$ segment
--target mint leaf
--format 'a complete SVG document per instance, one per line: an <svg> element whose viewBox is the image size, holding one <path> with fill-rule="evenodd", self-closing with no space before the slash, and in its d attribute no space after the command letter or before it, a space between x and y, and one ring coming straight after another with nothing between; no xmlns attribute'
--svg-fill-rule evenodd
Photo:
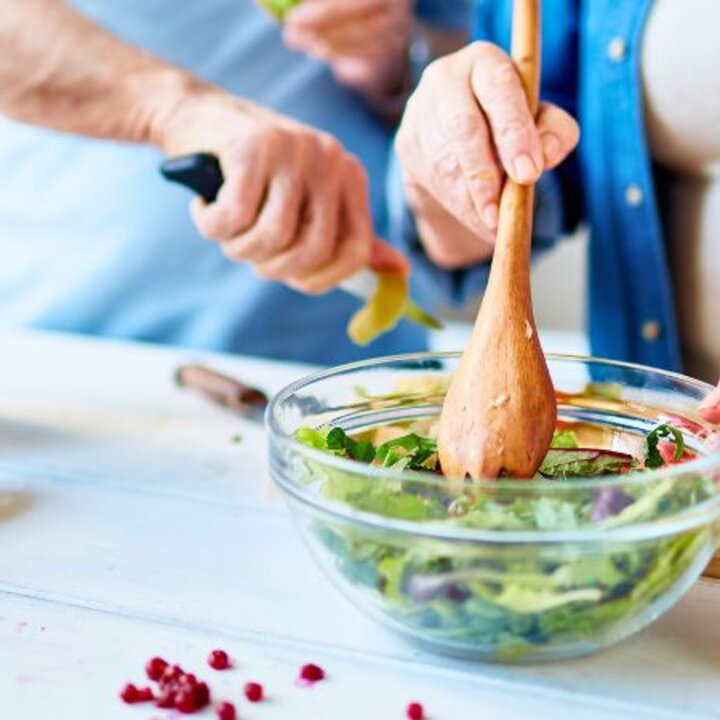
<svg viewBox="0 0 720 720"><path fill-rule="evenodd" d="M663 466L665 462L658 449L658 445L661 438L669 438L675 445L674 461L678 461L683 458L685 450L685 445L684 438L680 430L670 425L662 424L653 429L646 437L644 443L644 447L645 467L652 469L656 469Z"/></svg>
<svg viewBox="0 0 720 720"><path fill-rule="evenodd" d="M425 464L437 451L437 441L421 437L414 433L389 441L378 447L375 458L386 467L393 466L406 459L405 468L410 469L428 469Z"/></svg>
<svg viewBox="0 0 720 720"><path fill-rule="evenodd" d="M335 427L327 434L327 447L331 450L344 450L348 457L367 464L372 463L376 456L376 452L372 443L367 441L356 441L348 435L340 427Z"/></svg>

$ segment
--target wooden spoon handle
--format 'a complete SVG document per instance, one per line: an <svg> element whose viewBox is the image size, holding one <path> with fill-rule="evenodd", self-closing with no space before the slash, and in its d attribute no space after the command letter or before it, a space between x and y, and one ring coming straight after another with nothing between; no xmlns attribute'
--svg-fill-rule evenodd
<svg viewBox="0 0 720 720"><path fill-rule="evenodd" d="M496 295L493 291L497 289L499 295L507 298L508 293L512 292L519 304L531 309L530 286L530 254L534 201L534 187L518 184L507 178L501 197L495 258L488 288L489 295ZM524 87L529 107L533 116L537 113L541 70L541 0L515 0L513 20L512 57Z"/></svg>
<svg viewBox="0 0 720 720"><path fill-rule="evenodd" d="M531 113L535 116L538 106L541 69L541 42L540 38L541 16L541 0L515 0L514 7L512 47L512 57L522 81Z"/></svg>

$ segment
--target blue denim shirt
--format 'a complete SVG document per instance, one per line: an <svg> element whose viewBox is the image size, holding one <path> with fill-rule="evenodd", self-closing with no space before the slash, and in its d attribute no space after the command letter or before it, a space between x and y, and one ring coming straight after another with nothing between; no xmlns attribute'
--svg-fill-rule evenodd
<svg viewBox="0 0 720 720"><path fill-rule="evenodd" d="M679 345L670 277L646 140L639 61L642 32L653 0L543 0L543 98L558 103L579 117L583 133L580 150L557 171L543 177L538 192L534 241L537 249L547 248L562 232L572 231L583 218L591 227L589 329L593 354L672 369L680 367ZM512 10L512 0L473 0L472 37L509 46ZM427 293L439 291L458 303L481 289L487 275L486 266L462 273L442 274L427 265L417 278ZM415 231L403 206L398 180L392 180L390 189L394 234L415 258L416 267L422 268L421 251Z"/></svg>

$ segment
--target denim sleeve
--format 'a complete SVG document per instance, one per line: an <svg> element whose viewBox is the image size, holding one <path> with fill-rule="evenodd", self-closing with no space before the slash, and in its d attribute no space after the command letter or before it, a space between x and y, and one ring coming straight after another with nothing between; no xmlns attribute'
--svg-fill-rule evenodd
<svg viewBox="0 0 720 720"><path fill-rule="evenodd" d="M442 269L433 264L424 252L414 218L406 198L397 160L393 157L388 178L389 220L389 240L411 260L413 292L429 306L436 308L440 305L463 306L483 292L489 276L490 263L486 262L464 270L452 271ZM535 211L533 235L533 251L536 256L551 248L561 236L565 229L563 200L560 183L554 171L544 174L536 187Z"/></svg>
<svg viewBox="0 0 720 720"><path fill-rule="evenodd" d="M470 15L472 0L416 0L416 16L431 25L449 30L464 30L470 26Z"/></svg>

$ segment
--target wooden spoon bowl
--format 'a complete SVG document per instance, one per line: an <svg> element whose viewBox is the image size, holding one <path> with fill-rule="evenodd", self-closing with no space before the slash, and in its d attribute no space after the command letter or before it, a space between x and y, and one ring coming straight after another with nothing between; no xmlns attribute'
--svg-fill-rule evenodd
<svg viewBox="0 0 720 720"><path fill-rule="evenodd" d="M448 390L440 418L438 437L439 455L444 475L454 478L496 478L502 473L521 478L533 477L544 458L551 442L557 419L557 406L552 382L536 329L531 297L530 268L534 191L533 186L522 186L508 179L502 192L496 247L487 289L470 340ZM531 111L537 113L540 73L540 0L515 0L512 56L523 82Z"/></svg>

